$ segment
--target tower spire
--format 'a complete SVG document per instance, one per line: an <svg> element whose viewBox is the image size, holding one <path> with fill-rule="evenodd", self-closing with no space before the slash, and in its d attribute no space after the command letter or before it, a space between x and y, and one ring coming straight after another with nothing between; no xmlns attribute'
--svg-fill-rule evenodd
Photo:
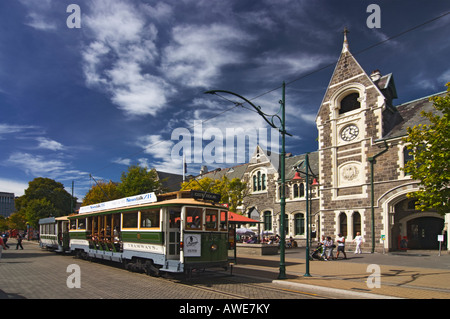
<svg viewBox="0 0 450 319"><path fill-rule="evenodd" d="M349 51L348 44L347 35L350 31L345 27L343 32L344 36L344 39L343 48L342 52L346 52Z"/></svg>

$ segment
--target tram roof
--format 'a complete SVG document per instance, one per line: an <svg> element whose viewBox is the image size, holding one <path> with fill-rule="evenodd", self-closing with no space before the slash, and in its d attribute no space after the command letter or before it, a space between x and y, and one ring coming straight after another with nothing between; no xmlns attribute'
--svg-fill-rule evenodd
<svg viewBox="0 0 450 319"><path fill-rule="evenodd" d="M190 191L179 191L175 192L167 193L156 196L158 201L139 204L133 204L125 206L103 209L98 209L94 211L84 212L74 215L68 216L68 218L77 218L81 216L96 215L111 213L115 213L123 211L127 211L136 209L141 208L146 208L168 206L190 205L197 206L210 207L222 209L227 212L227 208L217 204L207 201L198 200L190 197ZM103 203L98 203L97 205Z"/></svg>

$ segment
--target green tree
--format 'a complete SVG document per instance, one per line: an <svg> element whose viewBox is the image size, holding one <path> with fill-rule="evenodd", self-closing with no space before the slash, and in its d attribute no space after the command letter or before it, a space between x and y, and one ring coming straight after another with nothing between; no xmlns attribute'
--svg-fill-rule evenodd
<svg viewBox="0 0 450 319"><path fill-rule="evenodd" d="M4 216L0 216L0 231L4 231L10 228L8 226L8 221Z"/></svg>
<svg viewBox="0 0 450 319"><path fill-rule="evenodd" d="M98 203L118 199L124 197L118 189L117 183L115 183L110 180L109 182L101 181L91 187L88 192L83 199L82 206L84 206Z"/></svg>
<svg viewBox="0 0 450 319"><path fill-rule="evenodd" d="M447 94L444 96L437 96L430 98L437 112L422 112L421 115L429 120L430 124L421 124L408 129L408 136L403 139L408 144L408 148L413 158L405 166L404 171L414 179L420 181L419 191L407 195L417 199L416 208L422 211L432 209L437 211L442 214L450 213L450 117L450 81L447 85Z"/></svg>
<svg viewBox="0 0 450 319"><path fill-rule="evenodd" d="M192 180L188 182L183 182L181 189L184 190L188 190L190 189L207 191L212 193L221 194L221 203L229 204L229 210L235 212L236 212L238 206L242 205L243 200L247 194L248 189L246 181L242 181L238 178L229 179L225 176L220 179L214 180L208 177L205 177L199 180Z"/></svg>
<svg viewBox="0 0 450 319"><path fill-rule="evenodd" d="M25 217L29 224L34 228L38 228L39 223L39 219L44 218L51 216L55 217L60 215L54 205L49 200L45 198L39 199L34 199L29 202L26 207L23 211L25 213ZM66 213L67 215L67 210Z"/></svg>
<svg viewBox="0 0 450 319"><path fill-rule="evenodd" d="M71 204L76 203L77 199L76 197L72 197L64 188L63 184L48 178L39 177L28 183L29 187L25 190L25 194L15 200L15 204L17 212L21 213L33 227L37 227L39 219L51 216L55 217L69 215L71 212Z"/></svg>
<svg viewBox="0 0 450 319"><path fill-rule="evenodd" d="M128 167L127 172L123 172L121 176L121 182L117 187L119 192L125 197L152 192L155 192L155 194L159 194L164 192L165 190L162 183L159 179L157 173L155 169L148 170L145 168L136 165L132 165Z"/></svg>
<svg viewBox="0 0 450 319"><path fill-rule="evenodd" d="M7 228L5 229L12 229L25 230L27 227L27 220L24 211L19 211L10 215L6 220L6 224Z"/></svg>

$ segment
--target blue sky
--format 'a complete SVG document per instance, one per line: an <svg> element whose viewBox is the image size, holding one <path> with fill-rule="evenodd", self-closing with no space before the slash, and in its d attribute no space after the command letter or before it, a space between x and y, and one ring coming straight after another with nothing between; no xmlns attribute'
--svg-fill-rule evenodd
<svg viewBox="0 0 450 319"><path fill-rule="evenodd" d="M368 74L378 68L382 74L393 73L399 97L395 102L399 104L445 90L445 83L450 81L450 14L358 54L362 50L450 11L448 0L419 1L401 0L390 1L336 0L309 1L185 0L164 1L126 0L5 0L0 2L0 191L13 192L20 196L34 177L48 177L64 184L69 192L74 180L76 196L81 199L93 183L90 174L97 180L119 181L121 173L132 163L172 173L182 173L181 153L174 151L183 139L175 132L184 132L186 137L197 138L202 144L187 151L188 174L197 174L202 164L212 168L240 164L237 160L218 164L205 155L215 145L214 160L226 157L225 141L226 129L236 132L264 132L268 127L264 120L249 108L234 107L233 103L217 96L205 95L206 90L219 89L233 91L250 99L268 113L278 112L282 81L286 81L286 130L294 136L286 138L286 151L296 154L317 150L315 117L342 48L343 30L347 26L350 50ZM379 4L381 28L369 28L367 6ZM80 9L80 28L68 28L69 4L77 4ZM215 140L208 135L216 133Z"/></svg>

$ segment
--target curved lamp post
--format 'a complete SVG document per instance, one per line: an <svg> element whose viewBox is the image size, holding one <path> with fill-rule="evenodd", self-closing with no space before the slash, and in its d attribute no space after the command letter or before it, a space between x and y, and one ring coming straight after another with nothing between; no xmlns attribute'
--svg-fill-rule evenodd
<svg viewBox="0 0 450 319"><path fill-rule="evenodd" d="M252 102L240 95L230 91L220 90L214 90L206 91L205 94L211 94L224 93L236 96L252 106L256 111L271 127L276 129L281 133L282 139L281 166L280 168L281 180L281 188L280 209L281 213L280 220L281 235L280 250L280 262L278 279L286 279L285 250L285 207L286 203L285 194L285 135L293 136L285 131L285 84L283 81L282 90L282 100L279 101L280 105L280 109L276 114L272 115L267 114L262 111L260 106L255 106ZM279 127L274 121L275 119L280 122ZM237 105L242 105L242 103L234 103ZM277 114L281 112L281 117Z"/></svg>
<svg viewBox="0 0 450 319"><path fill-rule="evenodd" d="M312 172L311 167L309 163L309 153L306 153L305 160L298 165L294 166L294 170L299 173L302 173L306 175L306 191L305 189L306 197L306 235L307 237L306 242L305 265L306 266L304 277L310 277L309 265L310 239L310 232L309 228L310 218L310 209L309 186L309 180L310 172L313 177L318 177ZM299 170L304 163L305 168L305 172Z"/></svg>

